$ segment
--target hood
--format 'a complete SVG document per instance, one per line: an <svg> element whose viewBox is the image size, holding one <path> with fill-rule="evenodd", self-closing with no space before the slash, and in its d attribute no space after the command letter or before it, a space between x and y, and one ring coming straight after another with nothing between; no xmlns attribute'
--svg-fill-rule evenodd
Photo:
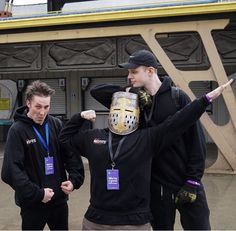
<svg viewBox="0 0 236 231"><path fill-rule="evenodd" d="M158 92L158 94L162 94L170 90L170 89L173 84L173 83L170 77L168 76L163 76L159 77L159 78L162 83L162 84L159 89Z"/></svg>
<svg viewBox="0 0 236 231"><path fill-rule="evenodd" d="M21 106L23 107L19 107L16 111L14 115L14 121L19 121L19 120L26 123L33 125L37 125L39 124L35 124L35 123L32 119L27 116L28 108L27 106ZM46 116L46 118L43 124L47 121L48 116Z"/></svg>

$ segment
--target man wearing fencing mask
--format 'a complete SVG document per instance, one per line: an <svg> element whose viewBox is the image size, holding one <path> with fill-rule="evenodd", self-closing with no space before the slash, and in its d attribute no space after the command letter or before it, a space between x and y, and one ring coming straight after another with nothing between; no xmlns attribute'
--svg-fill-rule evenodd
<svg viewBox="0 0 236 231"><path fill-rule="evenodd" d="M169 145L179 135L195 122L202 114L213 99L217 98L232 81L232 80L204 96L194 101L156 127L142 129L138 129L139 113L139 98L137 94L126 92L117 92L113 94L108 121L108 128L102 129L88 129L90 130L79 129L88 121L94 121L96 117L95 111L90 110L75 114L66 124L62 130L59 137L60 141L65 147L71 146L88 159L91 177L91 191L90 204L85 214L82 227L83 230L151 230L150 221L149 197L151 166L151 161L154 154L152 150L155 150L155 155Z"/></svg>

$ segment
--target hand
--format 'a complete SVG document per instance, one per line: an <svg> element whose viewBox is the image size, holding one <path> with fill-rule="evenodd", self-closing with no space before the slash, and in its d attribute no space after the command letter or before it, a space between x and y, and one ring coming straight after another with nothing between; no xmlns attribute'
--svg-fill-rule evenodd
<svg viewBox="0 0 236 231"><path fill-rule="evenodd" d="M137 94L139 98L139 105L141 110L143 110L145 108L149 107L152 103L151 95L141 88L135 87L131 87L130 89L129 87L129 92ZM128 89L127 87L126 89Z"/></svg>
<svg viewBox="0 0 236 231"><path fill-rule="evenodd" d="M143 109L148 107L152 104L152 100L150 94L149 94L144 90L140 90L138 94L139 98L139 104L142 111Z"/></svg>
<svg viewBox="0 0 236 231"><path fill-rule="evenodd" d="M54 193L52 189L48 188L44 188L44 197L42 201L44 203L49 203L47 202L51 201L52 196L53 198Z"/></svg>
<svg viewBox="0 0 236 231"><path fill-rule="evenodd" d="M175 202L178 206L179 205L186 203L191 203L195 202L195 201L197 198L197 188L198 186L193 185L186 183L179 191L177 194L176 199L175 197Z"/></svg>
<svg viewBox="0 0 236 231"><path fill-rule="evenodd" d="M71 181L64 181L66 182L62 182L61 187L62 191L66 194L68 195L69 194L73 191L74 187Z"/></svg>
<svg viewBox="0 0 236 231"><path fill-rule="evenodd" d="M210 98L210 101L212 101L222 94L222 93L228 85L229 85L235 80L233 79L232 79L227 82L227 83L220 86L214 90L208 93L207 93L206 97L207 96L209 100Z"/></svg>
<svg viewBox="0 0 236 231"><path fill-rule="evenodd" d="M85 119L90 121L95 122L96 116L96 114L94 110L85 110L87 111L82 111L81 113L81 117Z"/></svg>

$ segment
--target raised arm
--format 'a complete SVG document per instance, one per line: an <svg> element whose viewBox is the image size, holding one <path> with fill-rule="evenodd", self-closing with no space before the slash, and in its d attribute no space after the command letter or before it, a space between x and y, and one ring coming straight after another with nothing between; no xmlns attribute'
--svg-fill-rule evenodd
<svg viewBox="0 0 236 231"><path fill-rule="evenodd" d="M234 79L230 79L228 82L220 86L214 90L206 94L206 96L211 103L214 99L215 99L219 97L226 88L228 86L234 81Z"/></svg>
<svg viewBox="0 0 236 231"><path fill-rule="evenodd" d="M99 102L103 105L108 108L110 108L113 92L114 93L118 91L122 91L125 89L120 86L111 84L101 84L96 86L90 90L90 94Z"/></svg>
<svg viewBox="0 0 236 231"><path fill-rule="evenodd" d="M205 111L206 107L215 99L220 96L225 89L234 81L230 80L225 84L220 86L199 99L197 99L187 105L179 111L174 114L173 116L169 117L162 123L156 127L150 128L151 132L152 140L153 144L159 151L169 146L174 141L176 137L183 133L193 124L198 120ZM157 136L160 140L159 142L155 141Z"/></svg>
<svg viewBox="0 0 236 231"><path fill-rule="evenodd" d="M86 135L82 135L90 128L91 128L91 122L89 121L94 121L96 117L95 111L91 110L87 110L89 111L82 111L81 113L77 113L74 115L72 117L64 126L61 131L59 135L59 139L61 144L63 148L75 150L77 151L82 149L83 143L86 139ZM83 152L79 154L83 155Z"/></svg>

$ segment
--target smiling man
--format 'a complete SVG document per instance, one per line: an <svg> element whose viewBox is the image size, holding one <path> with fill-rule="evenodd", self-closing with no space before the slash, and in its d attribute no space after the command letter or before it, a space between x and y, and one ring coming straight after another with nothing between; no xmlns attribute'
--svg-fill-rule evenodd
<svg viewBox="0 0 236 231"><path fill-rule="evenodd" d="M75 157L73 153L69 151L61 150L58 139L58 135L61 129L62 125L60 120L49 115L51 99L54 92L47 84L39 81L36 81L27 87L26 94L26 105L17 109L14 118L14 122L9 131L6 143L2 171L2 180L11 186L15 191L16 204L21 208L22 226L22 230L42 230L47 223L51 230L68 230L68 204L67 206L68 195L73 189L77 189L82 185L84 177L84 171L82 162L80 158ZM66 169L68 173L68 179L66 173Z"/></svg>

